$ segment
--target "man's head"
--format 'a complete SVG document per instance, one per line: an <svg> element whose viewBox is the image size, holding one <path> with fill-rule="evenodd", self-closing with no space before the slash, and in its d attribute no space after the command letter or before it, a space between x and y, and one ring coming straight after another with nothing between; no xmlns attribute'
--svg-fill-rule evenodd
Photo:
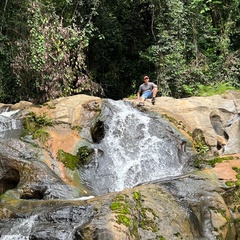
<svg viewBox="0 0 240 240"><path fill-rule="evenodd" d="M148 76L144 76L143 81L144 79L144 83L148 83L149 79L149 77Z"/></svg>

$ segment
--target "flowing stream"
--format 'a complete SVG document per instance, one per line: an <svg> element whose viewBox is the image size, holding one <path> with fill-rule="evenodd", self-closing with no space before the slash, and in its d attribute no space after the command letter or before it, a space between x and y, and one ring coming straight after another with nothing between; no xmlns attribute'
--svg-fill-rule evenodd
<svg viewBox="0 0 240 240"><path fill-rule="evenodd" d="M89 183L93 190L94 194L100 194L109 192L118 191L134 186L138 184L151 181L157 179L180 175L185 171L187 163L190 157L185 151L185 145L187 141L161 117L147 114L135 109L130 103L123 101L106 100L99 121L103 122L104 128L104 135L101 141L94 145L97 157L84 169L84 179Z"/></svg>
<svg viewBox="0 0 240 240"><path fill-rule="evenodd" d="M187 140L180 133L170 126L168 122L158 115L151 114L142 112L135 108L128 102L122 101L105 100L101 114L95 122L102 134L92 145L95 151L95 155L89 164L85 166L81 170L82 178L91 189L94 196L110 192L118 191L155 180L160 179L169 178L180 175L188 171L188 163L191 158L190 153L186 150ZM92 206L73 206L73 205L58 207L57 202L55 207L50 205L45 209L40 207L27 215L20 215L16 218L4 219L0 222L0 240L12 240L16 239L20 240L37 239L58 239L65 240L80 239L74 237L78 229L92 218L93 214L93 210ZM14 111L10 112L4 112L0 114L0 138L13 138L21 128L20 120L13 118L17 112Z"/></svg>
<svg viewBox="0 0 240 240"><path fill-rule="evenodd" d="M34 215L29 218L23 220L18 223L15 223L13 227L11 229L7 234L8 235L3 235L0 239L1 240L27 240L30 238L28 237L35 223L35 219L37 218L37 215Z"/></svg>
<svg viewBox="0 0 240 240"><path fill-rule="evenodd" d="M1 113L0 114L0 138L8 138L16 136L18 136L19 133L21 128L21 122L19 119L15 119L15 115L17 114L19 110L11 111L6 111L9 109L5 109L7 110Z"/></svg>

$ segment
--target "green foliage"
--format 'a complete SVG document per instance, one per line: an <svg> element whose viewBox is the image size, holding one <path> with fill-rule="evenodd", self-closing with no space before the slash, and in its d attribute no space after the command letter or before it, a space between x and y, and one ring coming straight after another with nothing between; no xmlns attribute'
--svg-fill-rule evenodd
<svg viewBox="0 0 240 240"><path fill-rule="evenodd" d="M90 157L94 151L93 149L87 147L87 146L83 146L79 148L77 154L78 160L79 158L79 163L82 165L88 162L88 161Z"/></svg>
<svg viewBox="0 0 240 240"><path fill-rule="evenodd" d="M221 82L214 85L213 84L206 86L202 85L198 85L198 88L195 95L200 96L210 96L218 94L222 94L228 90L237 90L231 85L232 84L228 82L226 83Z"/></svg>
<svg viewBox="0 0 240 240"><path fill-rule="evenodd" d="M129 99L136 99L136 94L132 94L127 97Z"/></svg>
<svg viewBox="0 0 240 240"><path fill-rule="evenodd" d="M226 157L215 157L210 159L206 159L204 156L201 155L197 157L199 158L194 162L194 166L200 168L205 168L207 166L211 166L211 167L215 166L216 163L220 163L224 161L228 161L233 159L233 157L232 156ZM227 184L232 185L233 183L231 181Z"/></svg>
<svg viewBox="0 0 240 240"><path fill-rule="evenodd" d="M240 168L239 168L235 166L232 167L232 168L235 172L240 173Z"/></svg>
<svg viewBox="0 0 240 240"><path fill-rule="evenodd" d="M118 99L135 94L142 79L142 75L149 75L159 88L159 96L187 97L206 93L215 94L226 90L230 85L236 89L240 89L240 44L239 40L240 28L240 21L239 0L234 0L221 2L216 0L207 1L203 0L184 1L180 0L165 1L161 0L145 0L137 1L121 0L103 1L99 0L79 1L66 0L12 1L0 1L0 101L11 102L22 100L38 101L43 102L52 98L80 93L95 94L102 96L104 88L106 97Z"/></svg>
<svg viewBox="0 0 240 240"><path fill-rule="evenodd" d="M55 12L55 10L52 4L48 5L40 4L36 1L30 6L28 11L32 13L28 18L28 27L29 31L28 42L19 42L19 53L15 58L13 68L19 80L19 86L22 86L23 81L28 82L32 85L33 92L38 94L34 98L38 97L39 101L43 102L59 96L64 96L87 91L94 93L100 89L97 84L93 83L89 77L83 73L86 69L85 62L85 49L88 45L87 29L82 29L76 25L68 26L64 26ZM32 75L25 75L30 72Z"/></svg>
<svg viewBox="0 0 240 240"><path fill-rule="evenodd" d="M204 136L203 136L202 132L198 132L194 137L193 135L193 141L194 147L196 150L199 156L200 156L204 157L210 149L209 146L206 145Z"/></svg>
<svg viewBox="0 0 240 240"><path fill-rule="evenodd" d="M233 181L226 181L225 184L229 187L234 187L235 186L235 182Z"/></svg>
<svg viewBox="0 0 240 240"><path fill-rule="evenodd" d="M33 112L29 112L27 116L23 119L23 124L25 131L24 129L23 135L25 135L29 134L33 136L33 139L37 139L41 142L44 143L47 139L49 135L48 131L46 129L47 126L51 126L53 123L51 119L46 117L46 115L45 114L39 115Z"/></svg>
<svg viewBox="0 0 240 240"><path fill-rule="evenodd" d="M191 1L187 3L178 0L172 1L154 1L156 10L160 13L155 17L156 35L156 41L154 45L148 47L148 51L142 52L141 56L146 58L153 62L156 67L158 83L161 95L171 95L175 97L183 97L197 95L196 89L200 86L208 86L221 84L225 84L224 89L230 81L234 87L239 88L239 66L240 62L239 51L239 47L232 49L231 41L235 35L235 24L239 24L239 13L238 9L239 3L234 1L221 4L217 1L207 1L199 0Z"/></svg>
<svg viewBox="0 0 240 240"><path fill-rule="evenodd" d="M189 85L183 84L183 89L184 95L189 96L197 95L196 94L196 87L193 85Z"/></svg>
<svg viewBox="0 0 240 240"><path fill-rule="evenodd" d="M216 163L220 163L224 161L232 160L234 158L231 156L229 157L216 157L207 161L208 165L214 166Z"/></svg>
<svg viewBox="0 0 240 240"><path fill-rule="evenodd" d="M149 1L130 1L126 0L116 1L111 1L109 0L99 5L98 14L94 19L94 24L98 29L94 36L90 42L88 55L89 59L89 69L93 74L93 78L95 81L103 84L107 97L115 99L119 99L136 93L139 84L142 83L142 76L147 73L154 73L154 65L148 59L144 59L139 56L139 52L144 50L145 48L154 43L154 39L151 33L151 10ZM152 81L156 81L153 74Z"/></svg>

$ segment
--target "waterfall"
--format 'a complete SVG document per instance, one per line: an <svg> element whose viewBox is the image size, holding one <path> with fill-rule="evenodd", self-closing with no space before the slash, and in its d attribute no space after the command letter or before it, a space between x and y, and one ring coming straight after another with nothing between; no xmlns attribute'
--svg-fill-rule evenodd
<svg viewBox="0 0 240 240"><path fill-rule="evenodd" d="M179 175L183 173L185 164L189 160L189 156L182 150L181 145L185 140L182 136L170 126L168 122L163 119L159 116L152 116L146 113L141 112L133 107L130 103L123 101L106 100L103 109L100 119L104 124L104 136L100 143L94 145L94 148L103 152L100 156L96 157L89 165L85 167L83 177L91 186L95 194L99 194L116 191L135 186L140 183L151 181L156 179Z"/></svg>
<svg viewBox="0 0 240 240"><path fill-rule="evenodd" d="M6 234L2 233L3 234L0 240L27 240L29 239L29 235L33 226L34 226L36 218L38 217L38 215L34 215L29 218L25 219L21 221L17 224L15 224L12 226L10 231Z"/></svg>
<svg viewBox="0 0 240 240"><path fill-rule="evenodd" d="M0 138L9 137L15 136L14 135L14 131L19 131L21 128L21 122L19 119L15 119L14 116L19 110L11 111L7 111L9 109L5 109L7 110L3 112L0 113Z"/></svg>

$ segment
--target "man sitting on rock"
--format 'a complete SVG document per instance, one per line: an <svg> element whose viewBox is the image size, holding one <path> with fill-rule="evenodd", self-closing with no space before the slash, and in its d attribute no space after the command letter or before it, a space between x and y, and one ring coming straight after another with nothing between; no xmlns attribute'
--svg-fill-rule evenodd
<svg viewBox="0 0 240 240"><path fill-rule="evenodd" d="M139 104L136 106L142 106L144 105L144 101L148 98L152 98L152 103L154 106L155 102L155 98L157 94L158 88L157 90L157 85L152 82L149 82L149 78L148 76L144 76L144 83L140 85L137 95L138 100L140 100Z"/></svg>

